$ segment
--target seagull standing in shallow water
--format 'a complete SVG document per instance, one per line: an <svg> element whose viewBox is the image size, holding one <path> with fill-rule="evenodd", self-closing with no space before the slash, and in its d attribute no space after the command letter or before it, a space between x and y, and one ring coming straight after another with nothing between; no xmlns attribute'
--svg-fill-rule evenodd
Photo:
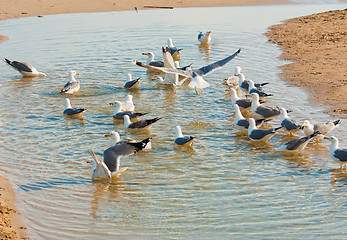
<svg viewBox="0 0 347 240"><path fill-rule="evenodd" d="M270 129L258 129L256 126L256 124L255 119L251 118L249 119L248 136L252 141L267 141L275 135L276 131L283 127L281 127Z"/></svg>
<svg viewBox="0 0 347 240"><path fill-rule="evenodd" d="M68 77L69 75L69 79L65 86L61 89L60 93L62 93L71 94L76 92L79 91L80 87L80 83L79 81L75 79L75 75L79 75L79 73L77 73L74 71L70 71Z"/></svg>
<svg viewBox="0 0 347 240"><path fill-rule="evenodd" d="M290 152L302 152L303 150L307 145L311 139L315 137L315 136L320 133L318 131L308 136L292 140L286 143L285 143L278 148L277 151Z"/></svg>
<svg viewBox="0 0 347 240"><path fill-rule="evenodd" d="M8 64L23 75L23 77L34 77L43 76L47 76L45 73L37 71L31 64L22 62L15 61L11 61L5 58L5 62Z"/></svg>
<svg viewBox="0 0 347 240"><path fill-rule="evenodd" d="M341 164L341 169L343 164L344 165L344 169L346 169L347 161L347 149L340 149L338 145L339 145L339 142L337 138L333 136L331 137L324 137L324 139L329 139L331 142L330 149L329 147L330 153L330 155L333 160Z"/></svg>
<svg viewBox="0 0 347 240"><path fill-rule="evenodd" d="M318 140L324 137L324 136L332 130L339 124L340 120L337 120L333 122L321 123L312 124L307 120L305 120L301 127L303 130L306 136L310 135L317 131L319 131L320 134L316 136L314 138L317 143L320 141Z"/></svg>

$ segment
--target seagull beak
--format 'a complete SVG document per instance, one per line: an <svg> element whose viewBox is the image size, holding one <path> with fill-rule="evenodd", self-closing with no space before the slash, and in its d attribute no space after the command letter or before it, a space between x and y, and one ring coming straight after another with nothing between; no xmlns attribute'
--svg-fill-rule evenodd
<svg viewBox="0 0 347 240"><path fill-rule="evenodd" d="M248 94L245 94L246 99L248 97L252 97Z"/></svg>
<svg viewBox="0 0 347 240"><path fill-rule="evenodd" d="M247 80L242 81L245 82L247 82Z"/></svg>
<svg viewBox="0 0 347 240"><path fill-rule="evenodd" d="M114 103L110 102L112 103L109 103L109 105L114 106Z"/></svg>
<svg viewBox="0 0 347 240"><path fill-rule="evenodd" d="M147 53L142 53L142 55L147 55Z"/></svg>
<svg viewBox="0 0 347 240"><path fill-rule="evenodd" d="M305 123L301 125L301 129L302 129L307 125Z"/></svg>
<svg viewBox="0 0 347 240"><path fill-rule="evenodd" d="M324 135L324 139L329 139L330 141L330 138L325 136Z"/></svg>
<svg viewBox="0 0 347 240"><path fill-rule="evenodd" d="M279 106L276 106L277 109L279 109Z"/></svg>
<svg viewBox="0 0 347 240"><path fill-rule="evenodd" d="M81 75L78 73L76 73L76 75Z"/></svg>
<svg viewBox="0 0 347 240"><path fill-rule="evenodd" d="M229 89L225 89L226 93L227 92L231 91Z"/></svg>
<svg viewBox="0 0 347 240"><path fill-rule="evenodd" d="M104 137L110 137L110 134L105 134Z"/></svg>
<svg viewBox="0 0 347 240"><path fill-rule="evenodd" d="M211 33L211 31L207 32L210 33Z"/></svg>
<svg viewBox="0 0 347 240"><path fill-rule="evenodd" d="M234 74L234 76L237 76L237 74Z"/></svg>
<svg viewBox="0 0 347 240"><path fill-rule="evenodd" d="M90 161L86 161L86 163L90 164L92 162Z"/></svg>
<svg viewBox="0 0 347 240"><path fill-rule="evenodd" d="M241 70L244 70L242 67Z"/></svg>

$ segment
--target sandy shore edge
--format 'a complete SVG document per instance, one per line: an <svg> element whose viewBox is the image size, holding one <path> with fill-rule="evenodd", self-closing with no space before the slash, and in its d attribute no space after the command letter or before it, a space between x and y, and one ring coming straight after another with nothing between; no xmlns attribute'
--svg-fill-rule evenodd
<svg viewBox="0 0 347 240"><path fill-rule="evenodd" d="M271 26L265 35L269 38L269 41L279 46L284 51L280 58L292 61L292 63L281 66L282 71L280 78L292 86L302 87L308 94L310 103L317 105L328 107L327 113L340 118L347 118L347 41L347 9L343 10L336 10L290 19L281 24Z"/></svg>
<svg viewBox="0 0 347 240"><path fill-rule="evenodd" d="M0 175L0 239L26 239L26 228L22 220L21 214L16 210L15 206L16 198L15 193L12 186L8 180L4 177Z"/></svg>

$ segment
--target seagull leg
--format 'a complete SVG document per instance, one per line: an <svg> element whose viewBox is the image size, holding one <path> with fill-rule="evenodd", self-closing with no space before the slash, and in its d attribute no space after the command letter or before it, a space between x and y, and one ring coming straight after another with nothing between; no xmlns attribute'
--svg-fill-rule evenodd
<svg viewBox="0 0 347 240"><path fill-rule="evenodd" d="M203 94L203 93L202 89L200 89L201 93L202 96Z"/></svg>
<svg viewBox="0 0 347 240"><path fill-rule="evenodd" d="M200 95L199 94L197 90L197 88L195 88L195 91L196 95Z"/></svg>

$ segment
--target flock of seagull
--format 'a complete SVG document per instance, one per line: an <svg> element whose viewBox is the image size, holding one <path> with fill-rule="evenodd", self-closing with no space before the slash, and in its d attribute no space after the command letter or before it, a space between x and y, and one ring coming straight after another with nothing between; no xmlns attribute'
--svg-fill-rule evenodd
<svg viewBox="0 0 347 240"><path fill-rule="evenodd" d="M262 88L269 83L255 83L251 80L246 80L241 67L236 67L234 75L223 81L231 95L231 102L235 112L234 127L242 133L247 134L250 140L266 142L274 136L279 129L285 129L291 136L298 131L304 131L305 137L296 138L280 146L277 151L300 153L313 138L318 143L322 138L331 140L330 151L331 158L341 164L346 170L347 160L347 149L339 149L338 138L325 136L341 122L339 120L331 122L311 124L307 119L302 124L298 124L288 116L289 111L282 107L269 107L264 104L266 98L273 95L266 93ZM212 71L222 67L234 58L240 53L241 48L233 54L221 60L195 70L190 65L183 67L179 67L179 62L173 60L178 58L181 50L173 45L172 39L168 39L168 45L162 48L163 61L155 60L153 52L141 53L149 57L145 64L134 59L133 63L148 70L165 72L164 78L158 74L156 78L159 84L175 86L180 86L188 82L188 87L194 89L197 95L203 94L203 89L211 85L202 78ZM127 168L120 169L120 157L131 155L142 150L151 148L151 138L147 138L139 142L129 138L120 139L118 132L112 132L106 136L111 136L111 147L105 150L102 161L91 149L92 161L88 161L92 166L92 178L110 178L124 172ZM136 120L148 113L136 113L132 95L127 95L125 102L117 101L109 104L114 106L113 119L124 120L124 129L137 130L148 129L162 118L158 117L142 120ZM31 64L15 61L11 61L5 58L5 62L21 73L25 77L43 77L47 74L37 71ZM60 92L64 94L73 94L79 91L80 83L75 77L78 73L70 70L68 77L68 81ZM176 125L174 143L186 147L191 147L196 138L192 136L184 136L180 127ZM65 107L63 114L69 117L79 117L87 110L84 108L72 108L69 98L65 98ZM140 77L133 80L131 74L128 74L124 89L136 89L140 87ZM260 127L275 117L280 117L280 127L267 129ZM211 30L205 33L199 32L198 39L201 44L209 44L211 37ZM245 118L246 114L250 118Z"/></svg>

